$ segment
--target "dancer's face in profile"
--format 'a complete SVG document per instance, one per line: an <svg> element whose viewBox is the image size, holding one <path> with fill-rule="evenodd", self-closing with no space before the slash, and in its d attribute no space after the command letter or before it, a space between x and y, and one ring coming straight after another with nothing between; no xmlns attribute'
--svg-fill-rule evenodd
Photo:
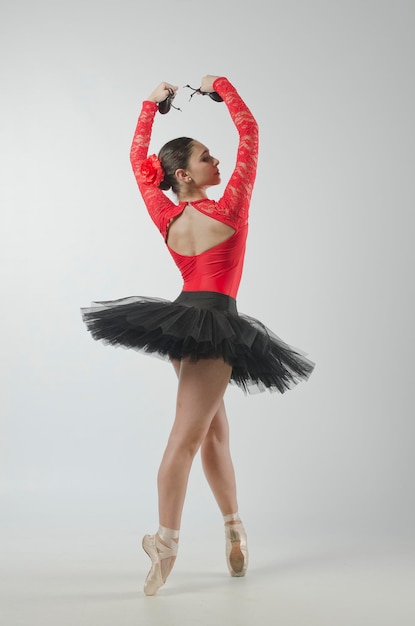
<svg viewBox="0 0 415 626"><path fill-rule="evenodd" d="M186 169L193 181L194 185L201 188L205 188L219 184L221 182L220 173L218 167L220 161L211 155L207 147L199 142L195 141L193 143L193 149Z"/></svg>

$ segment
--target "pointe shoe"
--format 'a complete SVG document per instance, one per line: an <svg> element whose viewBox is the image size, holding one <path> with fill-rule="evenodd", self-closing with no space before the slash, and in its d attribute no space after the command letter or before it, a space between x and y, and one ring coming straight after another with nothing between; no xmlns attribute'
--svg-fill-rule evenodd
<svg viewBox="0 0 415 626"><path fill-rule="evenodd" d="M245 530L241 521L231 524L225 524L226 550L226 556L228 568L232 577L240 577L245 576L248 566L248 557L247 538Z"/></svg>
<svg viewBox="0 0 415 626"><path fill-rule="evenodd" d="M148 596L155 595L158 590L166 581L167 577L171 570L171 567L163 578L161 561L168 558L176 557L178 549L178 542L171 538L169 541L169 547L162 542L158 534L155 535L145 535L142 541L142 546L144 550L150 558L152 562L151 568L147 576L144 586L144 593Z"/></svg>

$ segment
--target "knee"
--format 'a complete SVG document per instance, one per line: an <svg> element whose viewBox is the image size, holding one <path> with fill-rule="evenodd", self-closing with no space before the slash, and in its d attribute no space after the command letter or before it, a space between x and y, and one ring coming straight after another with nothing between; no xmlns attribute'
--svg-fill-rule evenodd
<svg viewBox="0 0 415 626"><path fill-rule="evenodd" d="M215 428L211 425L207 431L205 436L203 440L203 445L211 445L217 441L217 434Z"/></svg>
<svg viewBox="0 0 415 626"><path fill-rule="evenodd" d="M217 428L212 424L206 433L206 434L203 440L202 446L204 450L214 449L223 444L226 443L226 437L222 430Z"/></svg>
<svg viewBox="0 0 415 626"><path fill-rule="evenodd" d="M191 433L193 434L181 435L174 435L170 437L169 442L169 446L171 450L174 450L177 455L185 456L193 459L199 450L204 439L204 433Z"/></svg>

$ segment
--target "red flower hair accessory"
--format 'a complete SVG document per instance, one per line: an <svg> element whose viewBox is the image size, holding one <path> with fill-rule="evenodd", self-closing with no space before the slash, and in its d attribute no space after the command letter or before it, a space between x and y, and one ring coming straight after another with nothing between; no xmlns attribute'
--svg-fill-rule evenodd
<svg viewBox="0 0 415 626"><path fill-rule="evenodd" d="M164 172L162 168L161 162L157 156L158 155L153 154L146 158L141 164L139 170L139 175L140 181L146 184L151 185L158 187L164 178Z"/></svg>

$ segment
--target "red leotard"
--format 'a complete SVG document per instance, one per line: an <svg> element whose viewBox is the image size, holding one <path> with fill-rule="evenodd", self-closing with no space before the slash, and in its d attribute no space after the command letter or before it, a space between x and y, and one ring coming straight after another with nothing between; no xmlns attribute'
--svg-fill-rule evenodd
<svg viewBox="0 0 415 626"><path fill-rule="evenodd" d="M201 199L190 203L196 210L234 228L235 233L223 242L197 255L191 256L181 255L167 247L181 273L184 281L183 291L209 291L218 292L236 298L242 274L248 228L248 219L249 207L256 171L258 152L258 126L252 114L235 89L226 78L222 77L215 80L213 86L223 99L239 134L239 142L235 167L223 194L219 200ZM131 148L131 161L134 173L149 214L166 241L170 220L179 215L188 203L187 201L175 204L157 187L144 183L140 180L139 173L140 164L147 157L154 117L158 109L157 105L150 101L145 101L142 106Z"/></svg>

